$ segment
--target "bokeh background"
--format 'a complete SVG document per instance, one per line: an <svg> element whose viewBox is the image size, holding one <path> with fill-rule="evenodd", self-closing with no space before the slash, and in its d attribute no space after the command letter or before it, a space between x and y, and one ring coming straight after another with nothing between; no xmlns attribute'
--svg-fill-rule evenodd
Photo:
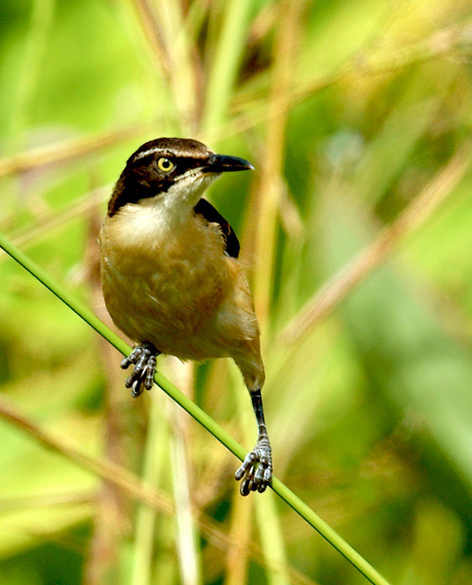
<svg viewBox="0 0 472 585"><path fill-rule="evenodd" d="M108 196L128 156L145 140L166 135L197 137L219 152L248 158L257 171L221 178L208 196L239 234L261 325L267 378L264 396L277 474L390 581L399 585L472 585L472 143L472 6L470 0L166 0L0 0L0 230L54 278L106 320L97 274L97 234ZM0 257L0 583L9 585L182 584L356 585L367 582L351 565L272 493L242 499L232 478L238 461L156 388L135 401L124 387L119 354L4 253ZM160 360L160 369L249 449L257 435L250 402L238 373L228 360L185 366L169 358ZM134 483L125 495L112 479L126 476L125 469L154 489L154 508L141 504ZM115 464L108 482L100 480L106 460ZM44 441L23 429L33 424ZM6 416L13 408L26 422ZM53 438L62 454L51 451ZM80 458L87 453L95 468Z"/></svg>

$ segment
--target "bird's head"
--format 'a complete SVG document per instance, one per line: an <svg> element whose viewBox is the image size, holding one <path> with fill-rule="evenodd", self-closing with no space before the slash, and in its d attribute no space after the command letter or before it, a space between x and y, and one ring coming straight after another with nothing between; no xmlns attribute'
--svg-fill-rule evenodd
<svg viewBox="0 0 472 585"><path fill-rule="evenodd" d="M172 138L160 138L145 143L130 157L116 185L108 207L108 216L113 216L123 207L129 204L152 204L193 208L200 198L204 190L223 172L248 170L255 168L246 160L236 157L216 154L202 143L192 139Z"/></svg>

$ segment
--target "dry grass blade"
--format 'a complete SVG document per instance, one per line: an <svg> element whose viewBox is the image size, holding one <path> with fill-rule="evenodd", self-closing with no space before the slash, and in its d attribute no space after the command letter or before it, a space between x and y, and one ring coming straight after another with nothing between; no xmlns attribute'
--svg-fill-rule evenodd
<svg viewBox="0 0 472 585"><path fill-rule="evenodd" d="M183 5L177 2L153 3L146 0L133 0L138 17L139 26L147 43L151 60L158 76L162 76L169 87L172 95L174 124L173 131L180 134L195 133L197 129L198 101L200 92L198 88L199 66L199 60L197 46L187 32Z"/></svg>
<svg viewBox="0 0 472 585"><path fill-rule="evenodd" d="M176 511L175 519L177 524L176 543L176 549L178 553L181 580L184 585L198 585L201 581L201 569L200 556L197 549L197 538L191 500L191 493L187 455L185 444L185 435L182 428L182 413L175 404L170 404L170 415L173 429L176 426L177 432L171 434L170 439L172 466L173 489Z"/></svg>
<svg viewBox="0 0 472 585"><path fill-rule="evenodd" d="M45 147L30 150L22 154L4 158L0 160L0 177L28 171L41 166L60 163L76 159L97 152L133 137L143 133L147 129L148 125L141 124L132 126L109 132L100 133L93 136Z"/></svg>
<svg viewBox="0 0 472 585"><path fill-rule="evenodd" d="M436 209L452 192L464 175L470 165L472 154L472 142L466 142L427 186L400 215L398 219L391 225L383 229L375 241L363 250L325 285L299 312L285 328L280 335L280 340L284 343L294 343L301 339L324 319L329 316L342 300L360 283L364 280L377 268L383 264L389 255L404 238L422 225Z"/></svg>
<svg viewBox="0 0 472 585"><path fill-rule="evenodd" d="M169 57L164 49L163 45L162 36L157 25L155 15L152 6L145 0L133 0L139 20L140 27L147 41L154 64L157 69L163 69L166 76L170 75L171 67L171 63Z"/></svg>
<svg viewBox="0 0 472 585"><path fill-rule="evenodd" d="M4 514L10 512L15 512L19 510L33 509L39 507L73 506L80 505L93 504L95 493L86 491L77 492L42 494L22 497L15 497L0 499L0 513Z"/></svg>
<svg viewBox="0 0 472 585"><path fill-rule="evenodd" d="M248 542L250 537L250 533L247 527L250 525L253 508L251 502L247 503L240 497L239 490L233 489L231 524L230 533L237 546L231 546L228 551L226 561L226 572L225 585L237 585L246 582L248 569Z"/></svg>
<svg viewBox="0 0 472 585"><path fill-rule="evenodd" d="M267 149L263 158L264 162L260 183L257 187L257 200L259 223L256 235L254 254L255 261L254 278L254 290L256 310L259 318L263 323L267 320L273 279L273 267L277 241L276 233L278 213L283 190L282 172L285 146L286 128L286 115L288 110L284 110L282 115L273 114L274 109L278 111L280 102L285 103L289 100L293 83L292 72L296 62L296 57L299 46L301 6L297 3L286 1L279 4L279 23L273 57L274 62L273 83L268 107L269 115L273 117L272 123L268 125L266 139Z"/></svg>

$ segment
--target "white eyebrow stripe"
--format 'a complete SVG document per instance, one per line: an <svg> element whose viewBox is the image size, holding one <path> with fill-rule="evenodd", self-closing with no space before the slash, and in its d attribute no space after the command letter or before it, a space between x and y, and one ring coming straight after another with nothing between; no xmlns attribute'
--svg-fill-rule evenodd
<svg viewBox="0 0 472 585"><path fill-rule="evenodd" d="M135 161L147 156L150 154L157 152L157 151L161 149L153 148L150 149L138 154L134 159Z"/></svg>

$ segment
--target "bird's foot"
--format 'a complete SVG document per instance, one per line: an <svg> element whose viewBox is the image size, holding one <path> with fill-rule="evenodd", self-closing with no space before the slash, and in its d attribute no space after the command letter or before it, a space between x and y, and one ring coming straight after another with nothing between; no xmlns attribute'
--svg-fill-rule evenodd
<svg viewBox="0 0 472 585"><path fill-rule="evenodd" d="M235 480L243 480L240 487L240 491L241 495L246 496L252 491L264 492L269 484L272 477L272 454L270 444L268 440L264 438L258 441L254 449L247 454L242 464L235 473Z"/></svg>
<svg viewBox="0 0 472 585"><path fill-rule="evenodd" d="M136 346L128 357L124 358L121 363L121 368L126 369L132 364L134 364L134 370L125 382L125 386L132 389L132 397L138 397L145 389L150 391L153 385L157 361L156 359L160 352L150 343L143 343Z"/></svg>

